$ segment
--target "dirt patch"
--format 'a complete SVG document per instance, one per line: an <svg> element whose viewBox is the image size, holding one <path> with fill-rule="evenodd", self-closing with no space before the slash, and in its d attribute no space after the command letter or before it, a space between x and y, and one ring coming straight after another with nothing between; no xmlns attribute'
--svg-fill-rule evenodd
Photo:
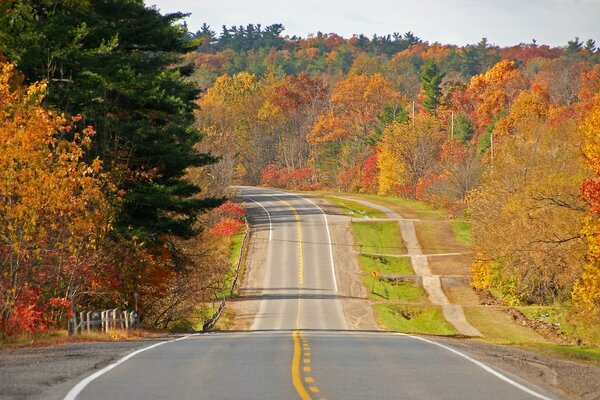
<svg viewBox="0 0 600 400"><path fill-rule="evenodd" d="M470 266L472 262L472 256L468 254L461 254L457 255L429 256L428 259L430 270L433 275L459 275L470 276Z"/></svg>
<svg viewBox="0 0 600 400"><path fill-rule="evenodd" d="M417 234L417 238L424 254L435 254L446 253L465 252L465 246L461 243L457 241L450 221L438 220L422 220L420 221L415 221L415 229Z"/></svg>
<svg viewBox="0 0 600 400"><path fill-rule="evenodd" d="M217 329L228 330L246 330L250 329L256 315L258 314L260 306L260 297L264 283L264 277L266 265L269 231L264 229L257 229L253 228L253 224L254 218L261 215L261 211L257 205L249 204L247 209L248 211L248 219L251 227L247 245L248 249L243 262L244 268L242 276L240 280L237 296L229 301L227 305L229 318L227 318L227 323L217 325Z"/></svg>

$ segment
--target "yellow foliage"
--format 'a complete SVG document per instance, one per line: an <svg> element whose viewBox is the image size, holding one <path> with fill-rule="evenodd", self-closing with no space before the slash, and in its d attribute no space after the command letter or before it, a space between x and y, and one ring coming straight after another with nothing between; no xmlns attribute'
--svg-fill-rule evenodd
<svg viewBox="0 0 600 400"><path fill-rule="evenodd" d="M468 199L469 215L472 221L473 247L480 254L479 259L490 260L490 265L474 265L474 283L479 285L490 284L501 290L504 295L520 301L545 304L568 299L575 281L580 274L585 255L583 240L579 238L584 205L578 194L579 188L587 173L580 151L581 136L576 129L576 121L572 119L552 126L542 119L534 119L523 125L518 135L510 135L503 140L502 151L498 152L494 160L494 167L485 176L479 189L471 193Z"/></svg>
<svg viewBox="0 0 600 400"><path fill-rule="evenodd" d="M513 102L511 106L509 115L498 122L493 133L498 135L498 139L512 134L517 134L519 130L526 129L528 125L532 120L539 119L544 119L548 114L549 106L544 98L530 91L522 91Z"/></svg>
<svg viewBox="0 0 600 400"><path fill-rule="evenodd" d="M587 240L588 245L587 260L580 278L574 287L573 296L573 310L592 324L600 324L600 193L600 94L595 99L594 105L580 126L581 130L585 136L584 152L587 158L588 164L596 175L595 179L590 179L585 182L583 191L590 204L590 210L584 221L584 225L581 233Z"/></svg>
<svg viewBox="0 0 600 400"><path fill-rule="evenodd" d="M77 272L70 283L74 288L88 278L75 267L94 258L98 246L110 228L110 210L103 191L102 163L96 159L89 165L83 161L84 149L89 143L94 132L90 127L80 132L71 132L73 126L80 118L69 120L44 109L41 104L45 94L46 84L36 83L26 87L22 85L13 65L0 62L0 246L3 256L0 262L0 277L0 311L4 318L11 314L11 307L22 289L44 275L43 268L49 268L43 260L56 259L59 267L57 276L63 276L71 267L71 273ZM73 140L63 139L71 135Z"/></svg>
<svg viewBox="0 0 600 400"><path fill-rule="evenodd" d="M476 259L471 266L471 275L470 279L471 285L475 288L480 290L485 289L492 287L492 277L491 266L490 262L484 261L480 259L483 257L483 253L478 253L475 258Z"/></svg>
<svg viewBox="0 0 600 400"><path fill-rule="evenodd" d="M398 154L394 152L392 146L386 141L382 141L379 147L379 151L377 159L377 163L379 171L378 180L378 193L381 195L386 195L391 194L396 186L404 184L404 178L405 171L402 164L398 158Z"/></svg>

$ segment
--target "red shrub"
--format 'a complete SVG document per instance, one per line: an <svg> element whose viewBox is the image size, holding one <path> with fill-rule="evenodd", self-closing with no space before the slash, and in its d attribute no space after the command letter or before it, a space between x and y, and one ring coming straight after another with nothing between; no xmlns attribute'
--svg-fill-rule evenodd
<svg viewBox="0 0 600 400"><path fill-rule="evenodd" d="M235 234L240 231L244 227L244 223L238 220L233 219L229 218L224 218L219 222L212 227L209 231L211 235L222 237L227 236L231 236Z"/></svg>
<svg viewBox="0 0 600 400"><path fill-rule="evenodd" d="M230 201L227 201L213 211L221 216L226 217L233 219L237 219L242 220L246 215L246 210L237 204Z"/></svg>

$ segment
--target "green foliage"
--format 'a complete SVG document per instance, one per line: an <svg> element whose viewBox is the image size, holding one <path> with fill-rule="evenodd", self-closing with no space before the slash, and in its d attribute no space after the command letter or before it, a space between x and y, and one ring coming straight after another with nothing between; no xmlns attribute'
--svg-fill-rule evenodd
<svg viewBox="0 0 600 400"><path fill-rule="evenodd" d="M430 58L423 66L420 73L421 87L425 96L423 102L423 106L431 113L435 113L436 110L439 104L439 100L441 93L440 86L444 75L438 68L437 64Z"/></svg>
<svg viewBox="0 0 600 400"><path fill-rule="evenodd" d="M466 113L460 113L454 117L454 138L461 141L465 143L469 142L473 137L475 133L473 123L471 119Z"/></svg>

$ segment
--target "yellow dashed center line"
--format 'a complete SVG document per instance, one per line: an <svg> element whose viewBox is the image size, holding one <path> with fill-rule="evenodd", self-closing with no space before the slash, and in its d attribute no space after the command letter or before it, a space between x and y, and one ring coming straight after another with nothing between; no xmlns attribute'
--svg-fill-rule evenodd
<svg viewBox="0 0 600 400"><path fill-rule="evenodd" d="M296 330L292 332L293 346L293 356L291 370L293 384L295 389L301 400L313 400L310 393L320 393L320 389L316 386L314 377L305 375L303 383L302 376L302 372L308 373L312 372L312 368L307 364L311 364L311 353L308 341L300 330L301 326L302 296L302 286L304 282L304 276L302 252L302 238L301 221L300 216L296 209L287 201L279 199L283 203L287 205L292 211L295 217L297 230L298 256L298 282L300 286L298 292L298 296L296 322ZM305 387L304 382L312 385ZM303 368L301 373L300 367Z"/></svg>

